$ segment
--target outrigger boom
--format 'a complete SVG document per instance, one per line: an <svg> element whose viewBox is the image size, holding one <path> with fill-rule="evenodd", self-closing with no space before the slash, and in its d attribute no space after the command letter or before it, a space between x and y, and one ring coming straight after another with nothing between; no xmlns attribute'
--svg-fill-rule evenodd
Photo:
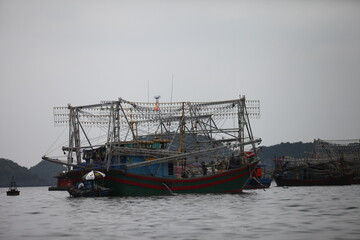
<svg viewBox="0 0 360 240"><path fill-rule="evenodd" d="M190 157L203 154L203 153L207 153L220 150L225 148L228 146L220 146L222 147L211 148L198 151L189 153L179 153L169 152L168 154L172 153L172 156L166 157L161 158L138 163L128 164L124 166L128 169L132 168L145 166L157 163L162 163L171 161L182 160L186 158L186 157ZM152 154L156 153L152 150L146 150L140 151L140 149L122 148L121 147L120 152L120 153L125 154ZM81 168L85 168L85 167L75 164L69 164L60 160L51 158L44 156L43 155L42 159L47 161L68 166L72 166ZM238 144L238 146L242 146L251 144L260 143L261 143L262 139L255 139L257 140L241 143L243 144ZM156 151L157 154L160 151Z"/></svg>

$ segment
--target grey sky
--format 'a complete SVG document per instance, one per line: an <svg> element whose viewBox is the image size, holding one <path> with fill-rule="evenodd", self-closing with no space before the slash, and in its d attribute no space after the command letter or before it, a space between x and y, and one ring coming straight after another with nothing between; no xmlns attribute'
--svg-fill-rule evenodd
<svg viewBox="0 0 360 240"><path fill-rule="evenodd" d="M270 145L288 141L311 141L315 138L330 139L351 139L360 138L360 1L150 1L110 1L0 0L0 157L11 159L23 166L29 167L38 163L62 130L54 127L52 107L57 106L89 104L120 97L133 101L147 101L149 84L150 100L155 95L161 95L160 101L170 101L172 75L174 76L173 101L206 101L238 98L241 93L249 98L261 100L261 118L252 121L254 134L263 139L263 145Z"/></svg>

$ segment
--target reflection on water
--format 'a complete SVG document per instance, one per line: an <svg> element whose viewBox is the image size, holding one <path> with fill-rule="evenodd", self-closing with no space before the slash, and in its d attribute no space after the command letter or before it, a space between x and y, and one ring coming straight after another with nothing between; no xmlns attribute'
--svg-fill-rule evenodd
<svg viewBox="0 0 360 240"><path fill-rule="evenodd" d="M360 184L351 186L317 187L298 187L290 188L272 187L266 190L250 190L243 194L208 195L184 195L153 197L135 197L123 198L119 197L91 198L70 198L66 192L48 192L46 187L28 188L21 188L21 195L14 197L6 196L6 188L1 189L0 222L0 239L134 239L243 239L247 238L256 239L360 239Z"/></svg>

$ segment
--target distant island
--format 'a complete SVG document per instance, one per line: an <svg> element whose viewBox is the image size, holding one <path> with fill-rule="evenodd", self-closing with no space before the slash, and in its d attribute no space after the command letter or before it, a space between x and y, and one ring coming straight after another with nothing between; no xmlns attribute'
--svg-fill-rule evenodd
<svg viewBox="0 0 360 240"><path fill-rule="evenodd" d="M14 176L17 184L19 187L26 186L49 186L56 185L56 180L54 177L55 174L63 171L66 169L64 166L56 164L50 162L42 161L37 164L29 169L21 166L14 162L8 159L0 158L0 187L8 187L11 180L12 176Z"/></svg>
<svg viewBox="0 0 360 240"><path fill-rule="evenodd" d="M12 176L15 177L17 185L21 187L24 186L52 186L56 185L56 179L53 177L58 173L63 171L66 169L64 166L45 161L41 161L36 165L30 168L23 167L8 159L0 158L0 187L8 187ZM261 163L270 166L274 166L274 162L273 159L283 156L304 157L306 153L311 153L313 150L313 143L305 143L299 142L291 143L288 142L270 146L261 146L258 154L261 160Z"/></svg>
<svg viewBox="0 0 360 240"><path fill-rule="evenodd" d="M286 143L282 142L282 143L270 146L264 146L260 147L260 152L259 150L258 155L260 159L262 164L265 164L269 166L275 166L274 159L277 158L284 156L289 156L297 158L302 158L306 156L314 151L314 143L312 142L305 143L301 142L297 142L293 143L286 142Z"/></svg>

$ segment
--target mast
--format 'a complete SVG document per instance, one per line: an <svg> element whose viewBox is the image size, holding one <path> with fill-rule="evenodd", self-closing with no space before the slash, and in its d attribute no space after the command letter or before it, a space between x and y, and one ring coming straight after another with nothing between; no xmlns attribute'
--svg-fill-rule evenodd
<svg viewBox="0 0 360 240"><path fill-rule="evenodd" d="M245 96L240 96L240 98L238 106L238 126L239 128L238 139L240 146L240 157L242 158L244 155L244 147L242 144L244 141L244 130L245 120L244 116L245 102Z"/></svg>
<svg viewBox="0 0 360 240"><path fill-rule="evenodd" d="M69 150L67 158L67 163L72 165L73 161L73 157L72 155L73 151L75 151L77 164L81 163L80 142L80 136L78 116L78 110L76 107L72 107L69 103L68 107L69 111Z"/></svg>
<svg viewBox="0 0 360 240"><path fill-rule="evenodd" d="M185 111L184 107L185 103L183 102L182 101L182 105L181 109L182 113L180 121L180 128L179 143L179 147L178 151L181 152L183 151L183 139L184 135L183 137L185 130L185 118L184 120L185 115Z"/></svg>
<svg viewBox="0 0 360 240"><path fill-rule="evenodd" d="M119 115L120 103L119 101L114 101L116 102L112 102L110 106L110 114L109 125L107 141L110 142L115 142L120 140L120 124L119 119L120 119Z"/></svg>
<svg viewBox="0 0 360 240"><path fill-rule="evenodd" d="M104 166L108 169L110 166L111 161L113 157L113 143L115 142L119 142L120 140L120 115L119 115L121 105L120 100L118 101L111 102L110 109L110 115L108 133L106 148L106 154L104 164Z"/></svg>
<svg viewBox="0 0 360 240"><path fill-rule="evenodd" d="M179 143L179 147L178 152L181 153L183 152L183 139L185 131L185 104L186 103L182 102L181 108L182 114L181 112L180 124L180 128ZM182 175L184 175L186 171L186 158L185 158L180 161L181 166L182 170L181 168Z"/></svg>

